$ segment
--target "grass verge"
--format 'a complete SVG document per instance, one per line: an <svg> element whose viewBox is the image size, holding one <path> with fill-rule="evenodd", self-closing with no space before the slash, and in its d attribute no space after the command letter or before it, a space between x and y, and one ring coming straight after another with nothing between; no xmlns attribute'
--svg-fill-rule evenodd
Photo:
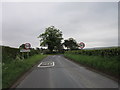
<svg viewBox="0 0 120 90"><path fill-rule="evenodd" d="M2 67L2 88L9 88L18 78L19 77L25 72L31 68L33 66L39 61L46 57L46 55L33 55L35 56L31 56L30 58L22 60L13 60L9 63L5 63Z"/></svg>
<svg viewBox="0 0 120 90"><path fill-rule="evenodd" d="M108 57L94 56L81 55L69 54L64 54L64 56L75 61L79 63L93 68L97 70L101 71L114 77L119 78L120 72L119 73L120 70L118 70L119 68L118 69L119 66L117 65L120 65L120 62L118 61L118 57L112 57L108 58Z"/></svg>

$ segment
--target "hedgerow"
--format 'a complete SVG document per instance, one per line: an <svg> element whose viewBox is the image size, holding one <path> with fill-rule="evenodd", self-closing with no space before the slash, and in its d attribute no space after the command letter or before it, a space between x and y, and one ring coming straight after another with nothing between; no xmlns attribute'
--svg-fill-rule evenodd
<svg viewBox="0 0 120 90"><path fill-rule="evenodd" d="M84 50L79 50L67 51L64 53L69 54L76 54L87 55L91 56L92 55L97 56L108 57L119 56L120 52L120 47L115 47L117 48L110 48L102 49L90 50L86 50L82 49Z"/></svg>
<svg viewBox="0 0 120 90"><path fill-rule="evenodd" d="M119 68L120 63L119 56L120 52L120 48L118 47L114 48L108 48L104 49L90 50L80 50L70 51L66 51L64 54L65 57L70 58L70 59L75 61L86 66L91 67L97 70L99 70L112 76L119 78L120 74L120 66Z"/></svg>

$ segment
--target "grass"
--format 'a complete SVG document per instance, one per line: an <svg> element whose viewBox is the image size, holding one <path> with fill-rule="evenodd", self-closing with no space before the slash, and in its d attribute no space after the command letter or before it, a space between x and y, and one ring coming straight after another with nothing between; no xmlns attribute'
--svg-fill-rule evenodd
<svg viewBox="0 0 120 90"><path fill-rule="evenodd" d="M71 54L64 54L64 56L73 60L84 65L88 66L101 71L105 73L109 74L116 77L119 77L120 71L119 73L120 70L117 69L119 69L118 66L120 63L118 60L118 56L114 57L109 57L108 59L108 57L94 56L81 55Z"/></svg>
<svg viewBox="0 0 120 90"><path fill-rule="evenodd" d="M35 56L31 56L30 58L22 60L11 60L11 62L9 63L5 63L2 67L2 88L9 88L18 78L19 77L25 72L33 66L39 61L46 57L46 55L33 55Z"/></svg>

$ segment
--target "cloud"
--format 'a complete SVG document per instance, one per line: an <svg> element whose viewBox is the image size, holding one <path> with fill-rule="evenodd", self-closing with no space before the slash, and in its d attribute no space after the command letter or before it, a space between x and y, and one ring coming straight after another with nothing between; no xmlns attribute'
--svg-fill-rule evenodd
<svg viewBox="0 0 120 90"><path fill-rule="evenodd" d="M38 47L39 45L39 39L37 38L40 34L44 32L45 28L46 28L52 25L59 29L63 32L63 37L66 39L70 38L68 37L72 37L74 38L79 42L83 41L83 42L87 43L87 47L107 46L117 46L118 42L117 37L118 39L118 24L117 26L118 18L118 9L117 2L100 2L102 3L96 2L66 2L68 3L62 2L58 2L60 3L54 2L38 2L40 3L33 2L29 3L21 2L18 3L12 2L10 3L3 3L3 7L2 5L3 10L2 14L3 16L3 23L2 21L3 29L3 45L8 45L16 47L19 47L22 43L29 42L31 43L33 47ZM93 45L92 41L93 42L95 43Z"/></svg>

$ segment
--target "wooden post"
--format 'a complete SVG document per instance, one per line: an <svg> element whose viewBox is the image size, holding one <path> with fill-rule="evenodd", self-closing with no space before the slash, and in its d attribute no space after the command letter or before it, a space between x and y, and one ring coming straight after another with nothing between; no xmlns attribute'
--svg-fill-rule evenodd
<svg viewBox="0 0 120 90"><path fill-rule="evenodd" d="M27 52L27 56L29 59L29 52Z"/></svg>
<svg viewBox="0 0 120 90"><path fill-rule="evenodd" d="M22 59L24 59L24 52L22 52Z"/></svg>

